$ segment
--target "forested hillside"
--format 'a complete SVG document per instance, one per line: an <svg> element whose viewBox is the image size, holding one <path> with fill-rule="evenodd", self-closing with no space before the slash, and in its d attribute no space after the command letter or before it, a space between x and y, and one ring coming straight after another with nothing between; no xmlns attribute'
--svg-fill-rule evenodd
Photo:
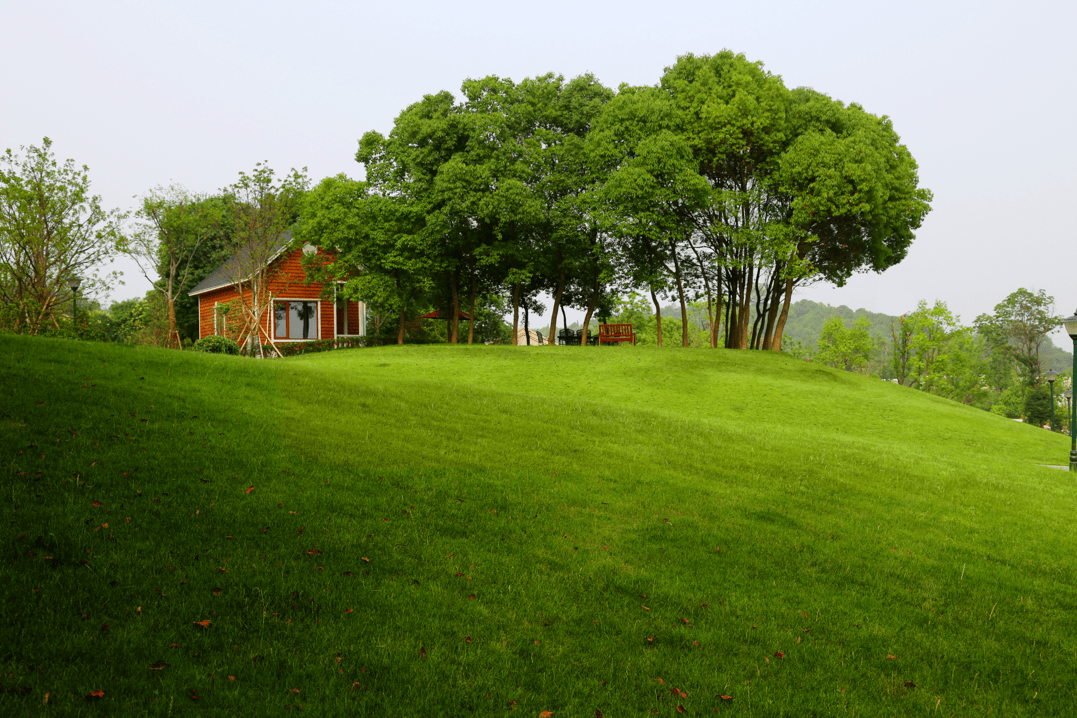
<svg viewBox="0 0 1077 718"><path fill-rule="evenodd" d="M862 308L853 310L843 304L837 307L805 299L792 303L784 333L786 341L792 340L799 343L803 349L809 350L817 346L823 328L827 321L835 316L840 317L848 326L863 318L871 324L868 330L870 336L888 344L892 341L892 325L900 320L900 316L872 312ZM1045 368L1063 373L1069 372L1072 368L1072 353L1052 343L1045 345ZM693 325L707 323L703 308L690 305L688 313ZM662 308L663 317L672 322L680 321L680 312L678 307L672 305Z"/></svg>

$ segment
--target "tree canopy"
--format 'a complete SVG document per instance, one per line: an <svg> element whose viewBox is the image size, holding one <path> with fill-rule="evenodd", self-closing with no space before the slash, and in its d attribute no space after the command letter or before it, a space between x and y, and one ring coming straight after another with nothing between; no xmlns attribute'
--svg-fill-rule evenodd
<svg viewBox="0 0 1077 718"><path fill-rule="evenodd" d="M48 325L59 327L57 317L60 303L71 295L66 280L81 275L83 295L101 289L101 282L95 271L115 255L121 238L122 213L102 208L100 198L91 194L88 166L79 167L70 159L61 164L53 157L51 140L45 137L41 146L22 147L24 155L20 156L9 149L0 157L0 310L0 325L7 324L18 330L36 333Z"/></svg>
<svg viewBox="0 0 1077 718"><path fill-rule="evenodd" d="M400 113L390 134L365 133L355 158L367 169L364 183L340 177L325 181L304 205L299 233L309 241L334 246L366 275L348 284L352 295L397 313L399 342L410 313L432 305L455 317L486 289L511 296L515 337L521 309L541 290L553 297L552 342L561 305L585 310L586 322L620 290L645 290L656 310L657 343L662 344L661 301L675 298L684 317L688 304L705 297L712 347L723 334L726 347L779 350L794 287L813 281L845 282L854 272L883 271L903 259L930 206L931 192L919 186L916 163L889 120L807 88L789 89L759 63L725 50L715 56L680 56L655 86L606 88L589 74L569 80L550 74L518 82L494 76L464 82L459 100L448 91L426 96ZM688 346L688 322L681 322L681 342ZM458 341L455 318L449 340Z"/></svg>

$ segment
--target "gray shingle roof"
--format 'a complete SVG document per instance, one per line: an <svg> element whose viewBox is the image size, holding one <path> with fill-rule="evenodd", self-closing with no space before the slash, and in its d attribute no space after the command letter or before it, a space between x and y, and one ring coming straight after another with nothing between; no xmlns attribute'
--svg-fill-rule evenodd
<svg viewBox="0 0 1077 718"><path fill-rule="evenodd" d="M194 296L231 285L236 283L236 273L249 264L249 248L243 248L191 289L188 294ZM271 248L270 257L270 263L274 260L285 250L292 240L292 236L289 230L280 235ZM248 278L243 276L243 280Z"/></svg>

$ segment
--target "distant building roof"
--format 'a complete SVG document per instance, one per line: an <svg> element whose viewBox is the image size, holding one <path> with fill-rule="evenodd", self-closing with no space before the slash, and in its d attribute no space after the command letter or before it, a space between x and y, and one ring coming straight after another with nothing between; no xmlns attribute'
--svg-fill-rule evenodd
<svg viewBox="0 0 1077 718"><path fill-rule="evenodd" d="M237 273L247 266L249 261L249 248L242 248L234 255L200 282L188 292L189 296L194 296L231 285L246 280L250 276L237 277ZM274 260L292 243L292 236L289 230L280 235L271 247L269 262Z"/></svg>

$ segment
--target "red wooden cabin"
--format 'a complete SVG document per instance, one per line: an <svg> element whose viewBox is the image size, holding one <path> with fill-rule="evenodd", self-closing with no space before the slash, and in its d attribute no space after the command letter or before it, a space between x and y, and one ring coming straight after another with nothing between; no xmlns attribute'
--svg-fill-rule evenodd
<svg viewBox="0 0 1077 718"><path fill-rule="evenodd" d="M267 275L268 305L262 316L263 343L270 337L273 342L296 342L364 335L366 307L363 302L347 301L337 298L337 287L333 288L331 299L321 299L323 283L308 283L299 258L305 253L315 252L332 260L336 252L311 246L289 250L293 238L287 232L279 241L272 254ZM189 291L189 295L197 297L199 310L199 338L211 335L228 336L238 340L242 324L236 278L237 257L232 257ZM244 295L250 297L249 286L244 288Z"/></svg>

